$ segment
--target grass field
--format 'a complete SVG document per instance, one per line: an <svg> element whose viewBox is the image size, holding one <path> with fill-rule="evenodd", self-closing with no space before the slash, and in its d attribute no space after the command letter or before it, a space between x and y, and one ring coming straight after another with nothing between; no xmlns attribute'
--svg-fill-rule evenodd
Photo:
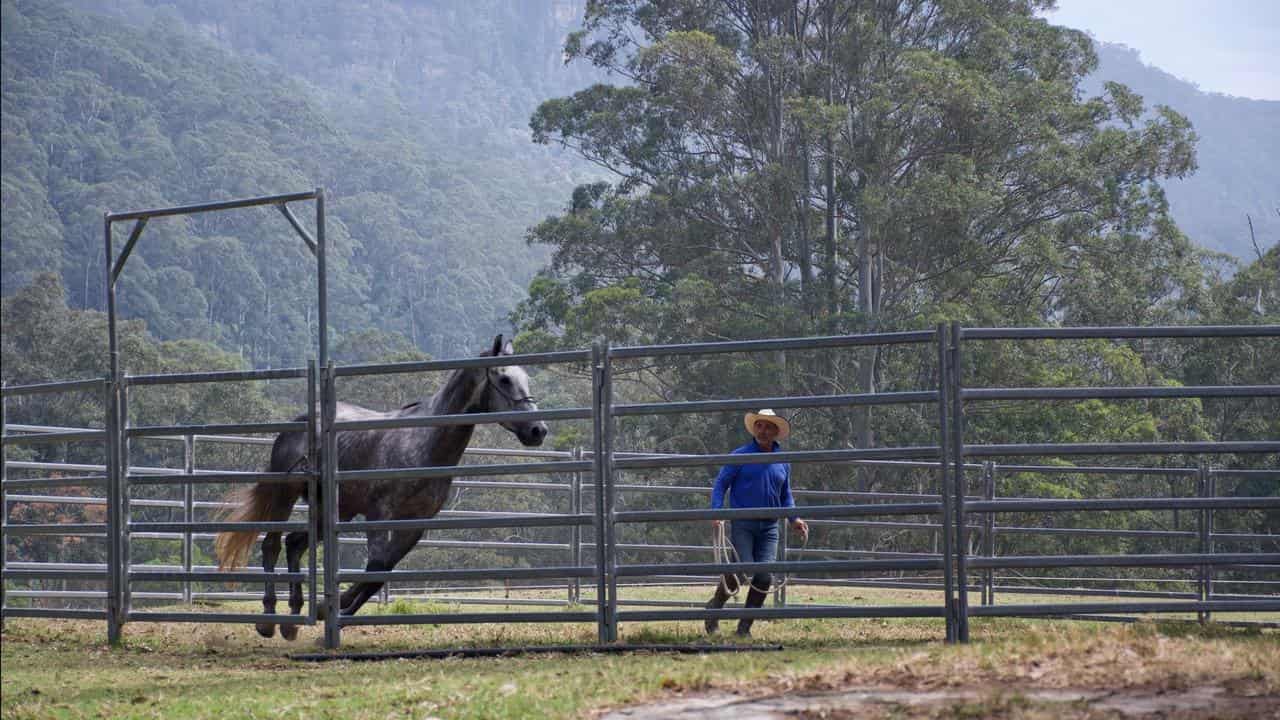
<svg viewBox="0 0 1280 720"><path fill-rule="evenodd" d="M973 619L970 645L943 645L941 620L792 620L757 623L753 643L783 645L783 651L723 654L534 655L508 658L305 663L288 659L289 653L318 651L319 627L302 628L298 642L262 639L249 626L135 623L126 626L121 647L106 645L104 622L20 619L5 622L2 656L2 718L484 718L583 717L642 701L683 696L714 689L746 696L870 686L922 691L939 688L977 688L986 699L955 707L898 708L889 716L1064 717L1009 698L1034 688L1183 688L1210 684L1243 698L1280 698L1280 632L1147 621L1135 624L1039 620ZM343 651L361 652L475 646L595 643L595 625L563 624L379 626L344 628ZM934 602L926 592L791 588L790 602L841 600L862 605ZM699 622L624 624L620 640L633 643L706 643ZM653 588L626 592L688 600L700 599L701 592ZM413 612L500 610L502 606L419 606ZM1256 716L1256 702L1242 716Z"/></svg>

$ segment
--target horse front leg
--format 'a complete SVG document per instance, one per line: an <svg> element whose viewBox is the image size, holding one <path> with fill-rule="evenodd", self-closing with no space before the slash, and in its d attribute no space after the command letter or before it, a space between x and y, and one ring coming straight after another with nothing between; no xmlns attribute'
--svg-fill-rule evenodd
<svg viewBox="0 0 1280 720"><path fill-rule="evenodd" d="M305 531L290 532L285 538L286 556L289 573L295 573L301 572L301 556L309 548L309 534ZM301 582L291 582L290 586L289 607L292 615L300 615L304 604L303 593L303 587ZM291 641L296 639L298 632L298 625L280 624L280 631L283 638Z"/></svg>
<svg viewBox="0 0 1280 720"><path fill-rule="evenodd" d="M269 575L274 573L281 547L281 532L270 532L265 535L261 546L264 572ZM277 600L274 583L268 579L264 584L263 609L265 614L270 615L275 614ZM275 630L275 624L271 622L262 622L255 625L258 633L265 638L273 637Z"/></svg>
<svg viewBox="0 0 1280 720"><path fill-rule="evenodd" d="M423 529L368 533L369 558L366 567L367 572L391 571L416 544L423 534ZM344 592L341 599L341 615L353 615L374 595L382 588L384 582L362 582L354 585Z"/></svg>

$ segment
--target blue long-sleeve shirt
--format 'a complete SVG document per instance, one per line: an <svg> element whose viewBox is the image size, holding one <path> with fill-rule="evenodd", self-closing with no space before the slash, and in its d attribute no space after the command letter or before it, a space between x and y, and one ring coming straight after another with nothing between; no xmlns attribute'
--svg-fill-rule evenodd
<svg viewBox="0 0 1280 720"><path fill-rule="evenodd" d="M712 491L711 506L714 510L724 508L726 490L730 493L733 508L778 507L796 507L790 486L790 463L768 463L766 464L724 465L718 474ZM764 452L754 440L732 451L732 455ZM776 452L779 446L776 441L773 448Z"/></svg>

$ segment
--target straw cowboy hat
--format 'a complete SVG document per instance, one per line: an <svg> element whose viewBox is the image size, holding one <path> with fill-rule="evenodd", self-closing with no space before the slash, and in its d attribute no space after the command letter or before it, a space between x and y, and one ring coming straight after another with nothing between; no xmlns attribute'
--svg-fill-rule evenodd
<svg viewBox="0 0 1280 720"><path fill-rule="evenodd" d="M761 420L771 423L778 429L778 435L776 439L780 441L784 440L789 436L791 429L787 420L780 416L770 409L762 409L757 413L748 412L744 417L744 425L749 432L753 431L753 428L756 421Z"/></svg>

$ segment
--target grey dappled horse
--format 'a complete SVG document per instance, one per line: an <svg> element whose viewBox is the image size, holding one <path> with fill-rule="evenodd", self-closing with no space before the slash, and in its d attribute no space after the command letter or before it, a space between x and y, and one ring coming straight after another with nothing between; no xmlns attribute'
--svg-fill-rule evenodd
<svg viewBox="0 0 1280 720"><path fill-rule="evenodd" d="M465 368L454 371L441 389L428 401L412 403L395 412L378 412L348 403L336 403L336 421L474 413L537 410L525 371L517 365L482 368ZM339 470L457 465L472 436L475 425L453 425L338 432L337 439ZM435 517L447 499L453 478L437 478L354 481L341 484L338 517L343 522L362 514L369 521ZM257 484L240 491L236 508L226 517L231 521L254 522L287 520L296 501L307 494L306 480L294 482ZM369 531L367 572L390 571L416 545L424 530ZM306 464L308 440L304 432L287 432L276 437L268 470L272 472L290 472ZM220 532L215 545L222 570L245 565L258 531ZM383 586L381 582L355 583L341 594L341 614L352 615ZM500 423L526 446L539 446L548 432L543 422L508 422ZM308 533L294 530L285 537L288 572L300 572L301 555L308 549ZM262 543L263 569L273 573L281 547L281 532L268 532ZM289 607L293 614L300 614L303 606L302 583L290 583ZM491 349L480 356L512 355L512 344L498 334ZM263 599L264 613L274 614L277 605L274 584L267 581ZM275 623L259 623L256 630L266 638L274 635ZM296 637L297 625L281 625L281 635L290 641Z"/></svg>

